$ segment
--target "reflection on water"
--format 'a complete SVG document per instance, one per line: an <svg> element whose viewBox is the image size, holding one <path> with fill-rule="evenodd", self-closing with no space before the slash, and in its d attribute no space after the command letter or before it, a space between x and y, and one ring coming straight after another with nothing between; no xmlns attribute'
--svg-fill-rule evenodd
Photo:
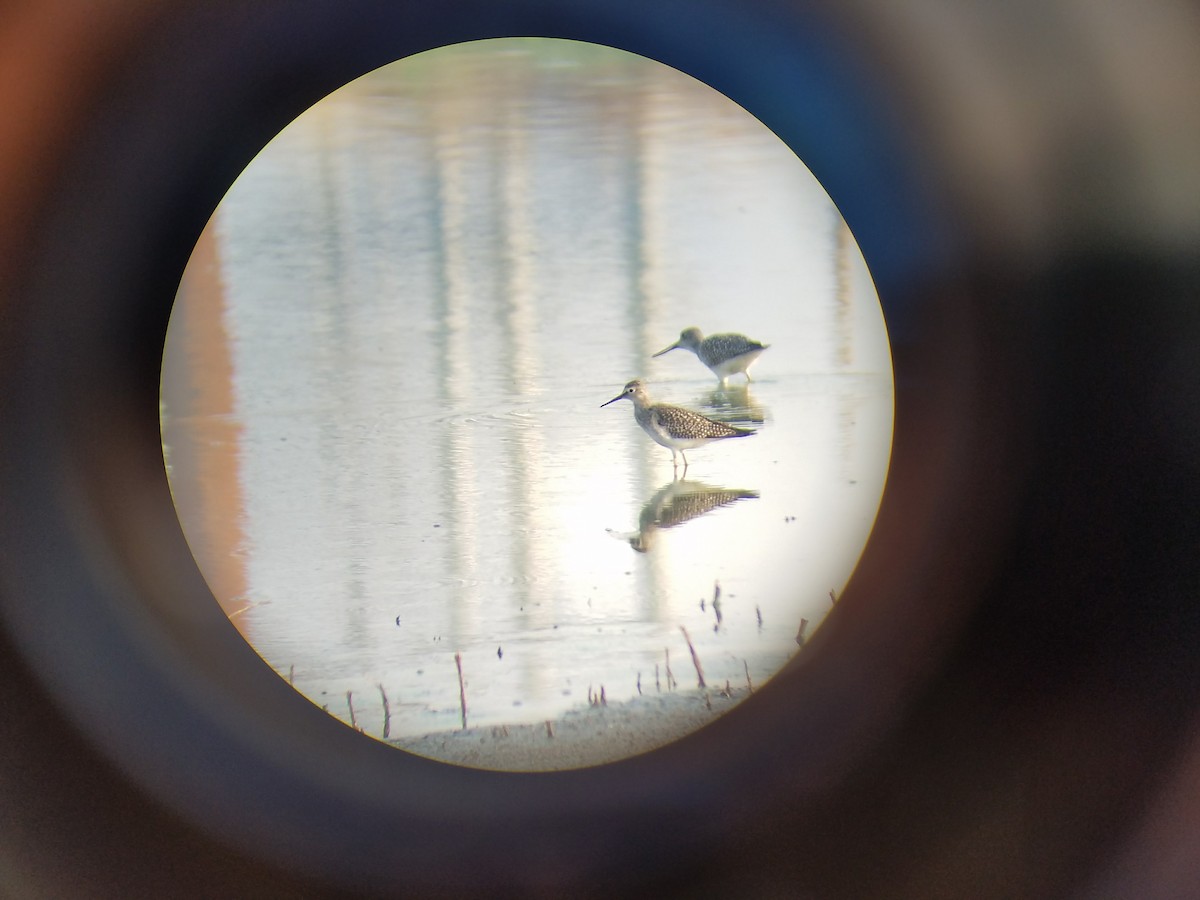
<svg viewBox="0 0 1200 900"><path fill-rule="evenodd" d="M696 481L672 480L659 489L642 508L638 521L638 531L631 533L622 533L610 530L613 536L626 541L638 552L647 552L654 546L657 530L678 526L721 507L728 506L739 500L756 499L759 495L758 491L709 486Z"/></svg>
<svg viewBox="0 0 1200 900"><path fill-rule="evenodd" d="M733 425L752 428L762 425L767 419L767 411L751 394L749 385L744 384L724 387L705 392L697 398L696 403L699 407L706 409L712 417Z"/></svg>
<svg viewBox="0 0 1200 900"><path fill-rule="evenodd" d="M878 304L858 250L821 187L778 139L726 99L671 69L614 51L562 41L487 42L424 54L355 82L292 123L243 174L213 216L180 286L163 363L164 444L180 518L202 570L239 629L268 663L329 712L381 736L386 693L393 738L459 726L458 653L474 725L541 721L586 704L589 687L604 687L609 703L635 695L668 649L684 657L680 626L687 627L710 682L765 680L795 652L798 623L819 623L851 573L873 521L887 468L892 420L890 358ZM632 421L597 406L635 376L646 379L657 398L757 432L690 451L688 480L673 481L668 457ZM754 335L772 346L755 364L754 383L714 388L713 375L684 354L650 357L689 324ZM720 582L723 620L716 631L701 603ZM613 541L612 527L638 529Z"/></svg>

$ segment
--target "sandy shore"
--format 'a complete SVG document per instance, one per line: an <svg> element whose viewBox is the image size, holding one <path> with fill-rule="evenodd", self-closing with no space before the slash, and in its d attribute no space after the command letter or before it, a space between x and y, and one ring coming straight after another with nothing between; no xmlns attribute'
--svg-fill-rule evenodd
<svg viewBox="0 0 1200 900"><path fill-rule="evenodd" d="M582 707L547 723L484 727L435 733L416 738L394 739L388 742L419 755L465 766L513 771L546 771L576 768L615 761L662 746L699 729L737 704L748 693L744 687L727 692L723 689L702 689L647 693L627 702Z"/></svg>

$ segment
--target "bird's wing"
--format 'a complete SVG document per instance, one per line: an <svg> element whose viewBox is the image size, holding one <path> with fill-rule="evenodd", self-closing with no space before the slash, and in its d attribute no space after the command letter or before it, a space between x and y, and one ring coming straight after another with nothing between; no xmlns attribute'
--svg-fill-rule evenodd
<svg viewBox="0 0 1200 900"><path fill-rule="evenodd" d="M655 424L670 434L695 438L716 438L732 436L742 431L686 409L664 405L656 407L653 412Z"/></svg>
<svg viewBox="0 0 1200 900"><path fill-rule="evenodd" d="M721 358L731 358L755 350L764 350L768 346L756 341L752 340L739 333L714 334L705 340L706 348Z"/></svg>

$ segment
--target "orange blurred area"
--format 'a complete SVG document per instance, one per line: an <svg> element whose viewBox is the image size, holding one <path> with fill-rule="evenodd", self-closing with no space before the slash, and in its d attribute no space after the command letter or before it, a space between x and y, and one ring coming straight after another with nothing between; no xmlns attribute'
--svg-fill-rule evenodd
<svg viewBox="0 0 1200 900"><path fill-rule="evenodd" d="M36 223L36 204L49 186L79 116L85 115L97 92L103 90L123 57L154 20L176 3L145 0L120 0L78 3L65 0L11 0L0 14L0 107L4 112L5 124L0 134L0 209L0 274L7 272L6 256L30 237L28 229Z"/></svg>

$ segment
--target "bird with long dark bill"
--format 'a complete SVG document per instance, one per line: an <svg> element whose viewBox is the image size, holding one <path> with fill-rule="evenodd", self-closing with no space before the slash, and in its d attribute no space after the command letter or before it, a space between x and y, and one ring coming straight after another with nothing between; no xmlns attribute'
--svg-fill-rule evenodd
<svg viewBox="0 0 1200 900"><path fill-rule="evenodd" d="M635 420L654 441L671 450L673 464L678 467L677 455L682 458L685 472L688 464L684 450L700 447L717 440L749 436L756 432L727 424L682 407L653 401L643 381L636 379L627 383L620 394L603 404L601 408L623 399L629 399L633 403Z"/></svg>
<svg viewBox="0 0 1200 900"><path fill-rule="evenodd" d="M716 334L705 337L698 327L689 327L682 331L679 339L669 346L653 354L652 358L661 356L675 349L686 349L694 353L717 377L723 388L731 375L742 373L750 381L749 368L769 346L750 339L741 334L731 333Z"/></svg>

